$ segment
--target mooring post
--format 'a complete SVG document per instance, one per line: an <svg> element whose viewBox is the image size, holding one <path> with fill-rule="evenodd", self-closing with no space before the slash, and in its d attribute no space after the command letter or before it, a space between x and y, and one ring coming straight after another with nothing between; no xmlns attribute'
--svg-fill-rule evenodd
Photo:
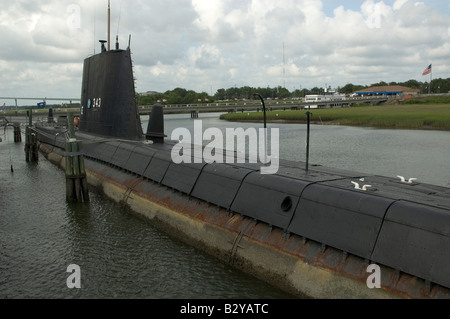
<svg viewBox="0 0 450 319"><path fill-rule="evenodd" d="M31 139L31 161L33 162L37 162L38 160L38 142L36 134L34 130L32 129L30 129Z"/></svg>
<svg viewBox="0 0 450 319"><path fill-rule="evenodd" d="M14 129L14 141L15 143L22 142L21 131L20 127L20 123L15 122L13 125Z"/></svg>
<svg viewBox="0 0 450 319"><path fill-rule="evenodd" d="M66 197L69 202L89 202L89 195L83 156L81 152L82 146L81 141L77 141L75 137L74 120L73 113L68 113L68 121L69 139L66 143L65 164L66 186Z"/></svg>
<svg viewBox="0 0 450 319"><path fill-rule="evenodd" d="M53 110L54 109L50 108L49 107L48 116L47 122L50 123L54 123Z"/></svg>
<svg viewBox="0 0 450 319"><path fill-rule="evenodd" d="M25 148L24 146L25 156L26 162L29 162L30 158L29 157L30 141L29 126L26 126L25 133Z"/></svg>
<svg viewBox="0 0 450 319"><path fill-rule="evenodd" d="M308 172L309 166L309 149L310 131L310 117L311 113L308 111L307 113L306 111L307 119L307 132L306 149L306 172Z"/></svg>
<svg viewBox="0 0 450 319"><path fill-rule="evenodd" d="M72 144L69 140L69 142L66 142L66 146L65 151L66 151L65 160L65 165L66 187L66 197L67 201L72 202L76 202L76 197L74 189L74 182L72 177L73 175L73 162L72 157L68 154L72 153Z"/></svg>
<svg viewBox="0 0 450 319"><path fill-rule="evenodd" d="M79 164L80 176L84 176L81 179L81 190L84 201L87 202L89 201L89 195L88 184L86 176L85 166L84 161L84 157L83 155L79 155ZM81 152L82 148L82 142L78 140L77 145L78 152Z"/></svg>
<svg viewBox="0 0 450 319"><path fill-rule="evenodd" d="M34 162L38 161L38 154L37 137L35 132L33 131L32 126L32 108L30 108L30 111L27 111L29 119L29 123L27 127L26 126L25 141L25 154L26 162Z"/></svg>
<svg viewBox="0 0 450 319"><path fill-rule="evenodd" d="M29 125L31 128L32 124L32 109L30 106L29 115Z"/></svg>

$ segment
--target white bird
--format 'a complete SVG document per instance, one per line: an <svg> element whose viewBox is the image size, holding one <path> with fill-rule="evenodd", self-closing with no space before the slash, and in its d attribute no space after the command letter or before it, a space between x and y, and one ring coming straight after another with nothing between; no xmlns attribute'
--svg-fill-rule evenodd
<svg viewBox="0 0 450 319"><path fill-rule="evenodd" d="M373 187L370 185L363 185L362 189L359 184L360 183L353 182L352 180L352 184L356 185L355 186L355 189L366 191L367 191L368 188Z"/></svg>
<svg viewBox="0 0 450 319"><path fill-rule="evenodd" d="M397 175L398 179L399 177L401 181L403 183L413 184L412 183L417 180L417 178L410 178L407 182L405 178L405 177Z"/></svg>

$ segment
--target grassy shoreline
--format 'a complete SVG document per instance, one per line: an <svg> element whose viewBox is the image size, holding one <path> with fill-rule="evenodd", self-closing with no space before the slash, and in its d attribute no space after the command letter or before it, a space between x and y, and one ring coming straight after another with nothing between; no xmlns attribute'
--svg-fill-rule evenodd
<svg viewBox="0 0 450 319"><path fill-rule="evenodd" d="M321 124L370 127L378 128L401 129L417 129L450 130L450 104L405 104L403 105L393 105L371 106L343 108L321 109L311 109L311 123L316 124ZM266 112L267 123L307 123L306 110L284 111L278 110L274 111ZM223 114L220 118L228 121L259 122L263 122L263 112L246 112L242 113L235 113Z"/></svg>

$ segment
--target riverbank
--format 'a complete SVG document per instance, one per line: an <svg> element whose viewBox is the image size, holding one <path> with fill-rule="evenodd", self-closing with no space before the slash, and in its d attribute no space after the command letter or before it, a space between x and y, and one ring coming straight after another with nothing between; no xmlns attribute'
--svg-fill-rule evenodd
<svg viewBox="0 0 450 319"><path fill-rule="evenodd" d="M371 127L379 128L400 129L417 129L450 130L450 104L405 104L403 105L389 105L323 109L311 109L311 122L314 124L322 124ZM286 111L279 110L266 112L267 123L306 123L307 119L306 110L288 110ZM263 122L263 112L245 112L241 113L232 113L220 115L220 118L228 121L259 122Z"/></svg>

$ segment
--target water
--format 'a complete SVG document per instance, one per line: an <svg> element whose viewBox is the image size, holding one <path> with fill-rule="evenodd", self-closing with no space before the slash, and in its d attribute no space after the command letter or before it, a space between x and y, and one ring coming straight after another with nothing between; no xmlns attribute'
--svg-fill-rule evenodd
<svg viewBox="0 0 450 319"><path fill-rule="evenodd" d="M291 298L291 296L235 269L180 241L171 237L94 190L91 190L91 203L70 205L65 200L65 174L49 162L40 153L40 160L37 164L26 163L22 143L13 143L13 129L8 127L0 146L0 298L231 298ZM311 130L311 148L310 163L380 175L415 177L423 182L450 187L450 132L425 131L382 130L363 128L312 125ZM306 126L297 124L268 124L268 128L280 128L280 157L298 161L305 161ZM230 123L218 120L218 114L200 114L204 129L208 127L261 127L261 124ZM165 131L169 139L173 129L179 127L192 128L194 121L187 115L166 115ZM69 264L78 264L81 269L81 289L67 289L66 281L70 274L66 270ZM144 132L148 121L143 116Z"/></svg>

